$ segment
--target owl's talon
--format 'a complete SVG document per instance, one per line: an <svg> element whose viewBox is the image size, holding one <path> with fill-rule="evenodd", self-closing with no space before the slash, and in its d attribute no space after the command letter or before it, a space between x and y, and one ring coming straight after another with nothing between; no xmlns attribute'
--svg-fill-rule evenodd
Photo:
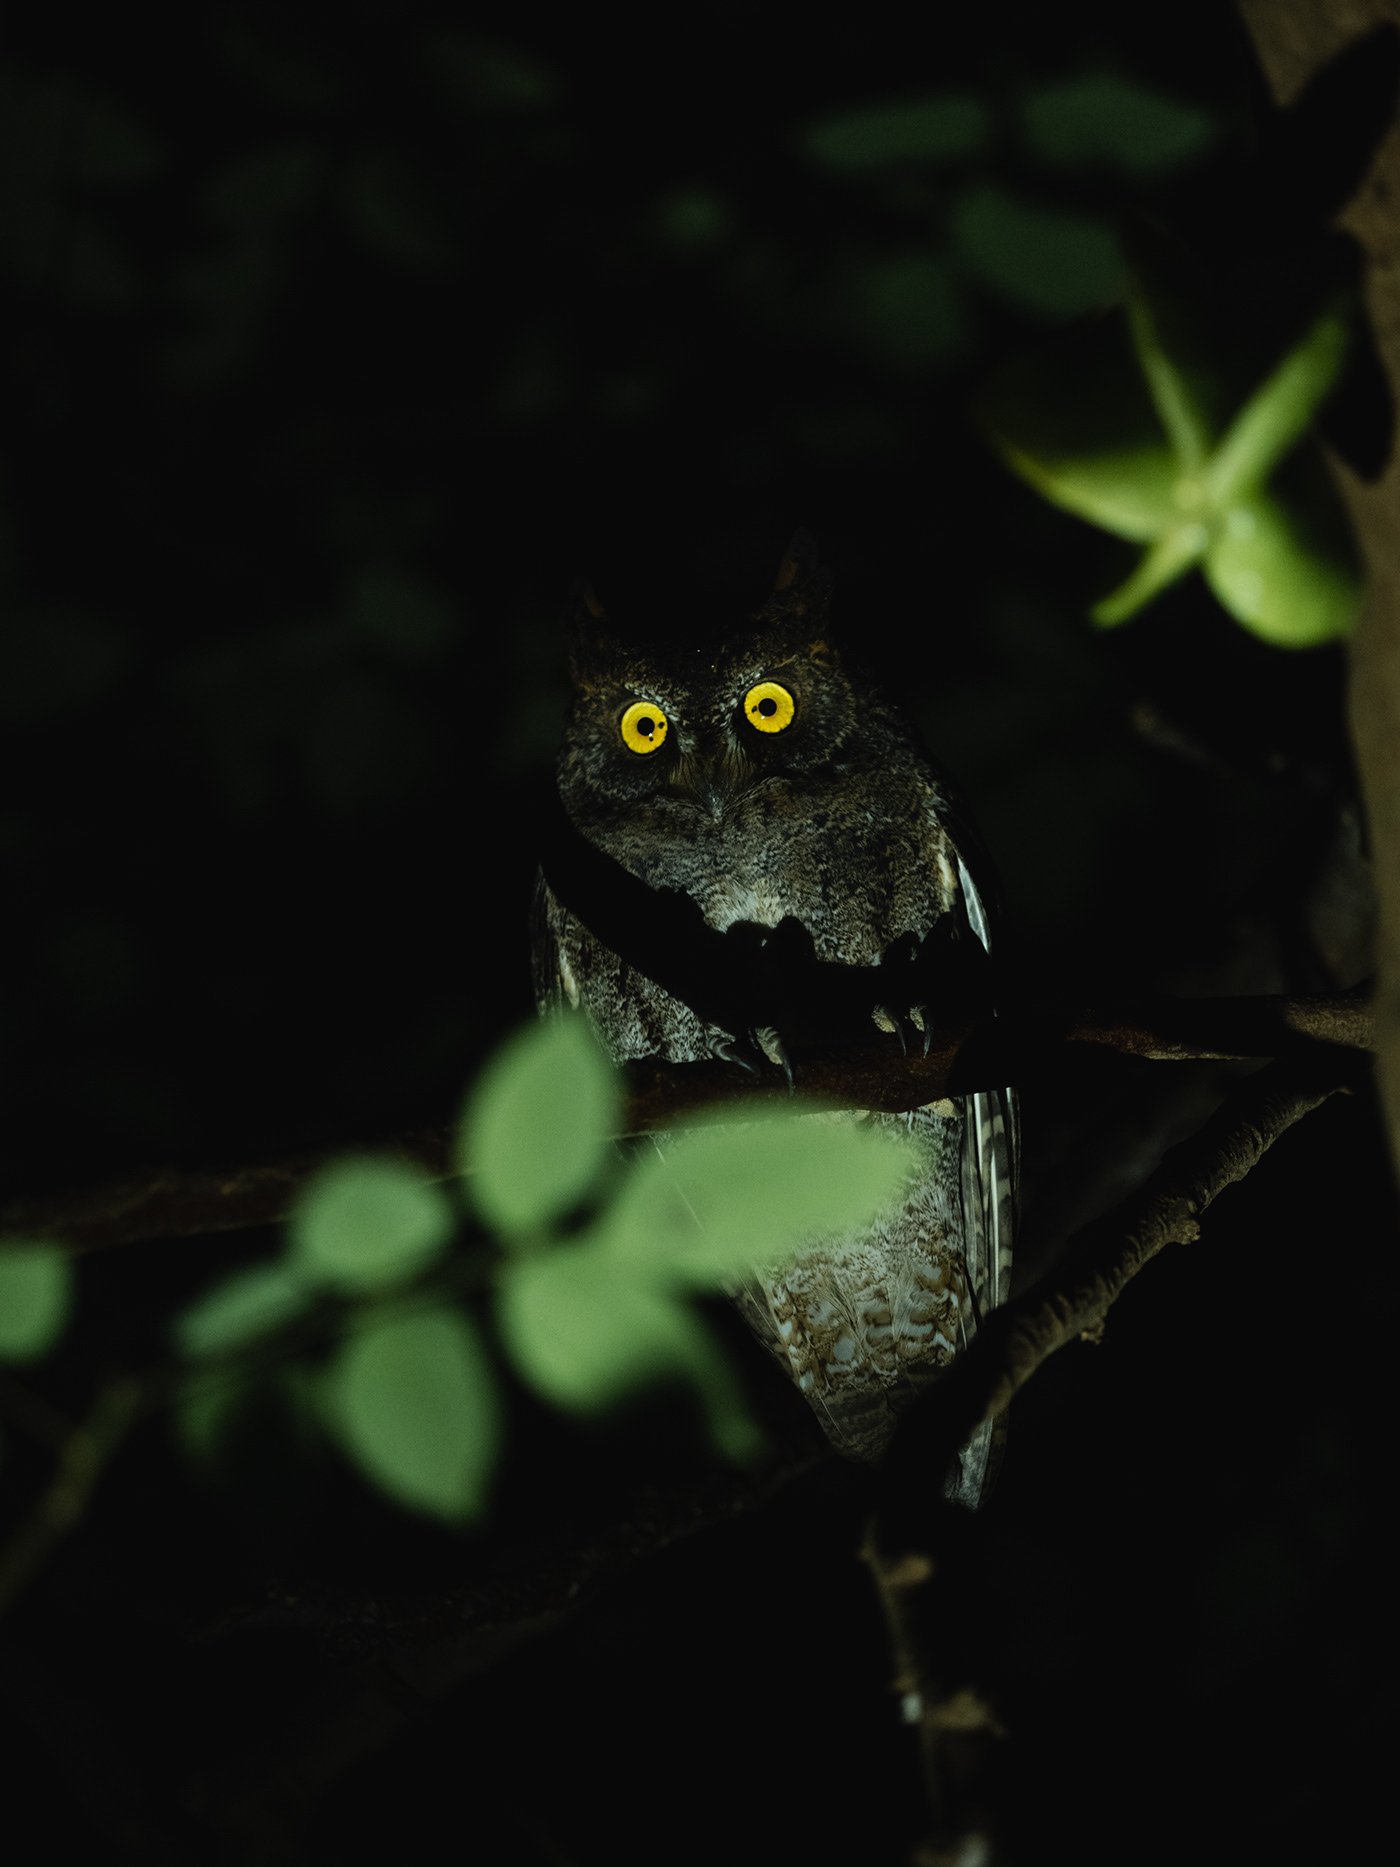
<svg viewBox="0 0 1400 1867"><path fill-rule="evenodd" d="M712 1043L710 1047L711 1054L714 1058L737 1065L752 1074L757 1074L757 1065L750 1054L746 1054L746 1047L735 1040L728 1040L722 1043Z"/></svg>
<svg viewBox="0 0 1400 1867"><path fill-rule="evenodd" d="M902 1054L907 1055L907 1046L904 1034L904 1021L883 1004L877 1004L872 1011L872 1017L878 1028L888 1034L896 1035L900 1041Z"/></svg>
<svg viewBox="0 0 1400 1867"><path fill-rule="evenodd" d="M790 1058L778 1032L775 1027L755 1027L750 1034L754 1042L772 1064L784 1070L790 1094L794 1091L794 1075Z"/></svg>
<svg viewBox="0 0 1400 1867"><path fill-rule="evenodd" d="M923 1056L928 1057L931 1041L931 1032L925 1018L926 1007L920 1003L910 1006L908 1013L909 1020L922 1035L923 1042L922 1046Z"/></svg>

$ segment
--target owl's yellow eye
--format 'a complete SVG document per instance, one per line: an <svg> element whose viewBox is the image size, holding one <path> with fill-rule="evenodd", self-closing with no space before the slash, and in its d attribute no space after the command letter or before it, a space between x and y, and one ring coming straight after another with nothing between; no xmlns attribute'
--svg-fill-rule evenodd
<svg viewBox="0 0 1400 1867"><path fill-rule="evenodd" d="M664 742L668 731L668 721L660 708L650 702L638 701L628 706L622 716L620 724L621 736L629 749L639 754L649 754L658 750Z"/></svg>
<svg viewBox="0 0 1400 1867"><path fill-rule="evenodd" d="M792 722L795 712L795 702L789 690L774 681L762 681L751 688L745 697L744 709L749 722L759 731L772 734L785 730Z"/></svg>

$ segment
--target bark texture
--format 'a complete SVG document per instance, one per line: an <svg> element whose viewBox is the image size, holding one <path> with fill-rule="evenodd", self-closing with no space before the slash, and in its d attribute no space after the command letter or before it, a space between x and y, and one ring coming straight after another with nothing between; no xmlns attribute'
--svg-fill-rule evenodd
<svg viewBox="0 0 1400 1867"><path fill-rule="evenodd" d="M1394 1163L1400 1166L1400 449L1394 447L1382 476L1368 485L1336 458L1330 463L1354 525L1367 570L1367 597L1350 652L1350 718L1371 838L1379 909L1375 1011L1380 1084ZM1276 101L1288 107L1325 62L1382 23L1400 25L1400 0L1239 0L1239 8ZM1366 256L1365 305L1395 402L1400 408L1400 121L1393 120L1375 155L1368 174L1337 220L1359 242Z"/></svg>

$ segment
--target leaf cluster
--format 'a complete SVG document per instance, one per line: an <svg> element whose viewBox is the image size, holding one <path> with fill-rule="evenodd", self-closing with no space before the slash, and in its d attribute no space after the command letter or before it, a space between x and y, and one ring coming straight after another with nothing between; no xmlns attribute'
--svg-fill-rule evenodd
<svg viewBox="0 0 1400 1867"><path fill-rule="evenodd" d="M1037 355L1020 359L1000 371L982 400L983 424L1007 464L1049 501L1145 549L1133 572L1089 612L1102 628L1124 622L1196 565L1223 607L1253 634L1277 647L1307 648L1348 634L1360 604L1361 574L1346 526L1315 456L1295 452L1339 377L1349 346L1351 306L1338 299L1325 305L1251 393L1222 421L1215 412L1222 397L1209 365L1179 352L1165 333L1182 324L1180 304L1148 288L1141 275L1131 281L1123 313Z"/></svg>
<svg viewBox="0 0 1400 1867"><path fill-rule="evenodd" d="M733 1373L691 1301L781 1262L823 1238L867 1222L912 1171L904 1147L850 1119L823 1113L769 1115L736 1123L716 1113L685 1134L648 1142L624 1160L614 1143L622 1113L618 1078L580 1017L534 1025L508 1042L488 1064L468 1102L459 1134L462 1201L404 1161L360 1155L327 1166L306 1188L276 1260L235 1271L178 1316L172 1334L184 1368L178 1422L186 1447L211 1459L270 1365L304 1423L334 1440L369 1481L401 1504L451 1521L481 1516L503 1448L504 1401L498 1360L553 1407L595 1413L661 1381L694 1392L715 1445L726 1458L750 1459L762 1448ZM491 1250L452 1249L470 1219L491 1234ZM479 1297L488 1296L492 1328L485 1327Z"/></svg>

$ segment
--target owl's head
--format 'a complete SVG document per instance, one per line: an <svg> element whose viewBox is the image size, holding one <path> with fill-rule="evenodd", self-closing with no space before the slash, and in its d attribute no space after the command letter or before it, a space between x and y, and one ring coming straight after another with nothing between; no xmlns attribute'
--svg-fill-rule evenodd
<svg viewBox="0 0 1400 1867"><path fill-rule="evenodd" d="M781 562L770 599L738 627L681 643L624 638L613 626L586 581L576 586L566 621L574 688L560 764L561 787L570 792L584 784L595 798L618 804L666 797L717 815L731 798L779 778L804 778L837 767L878 716L882 732L889 731L889 715L862 678L851 673L832 642L830 619L831 580L809 533L798 531Z"/></svg>

